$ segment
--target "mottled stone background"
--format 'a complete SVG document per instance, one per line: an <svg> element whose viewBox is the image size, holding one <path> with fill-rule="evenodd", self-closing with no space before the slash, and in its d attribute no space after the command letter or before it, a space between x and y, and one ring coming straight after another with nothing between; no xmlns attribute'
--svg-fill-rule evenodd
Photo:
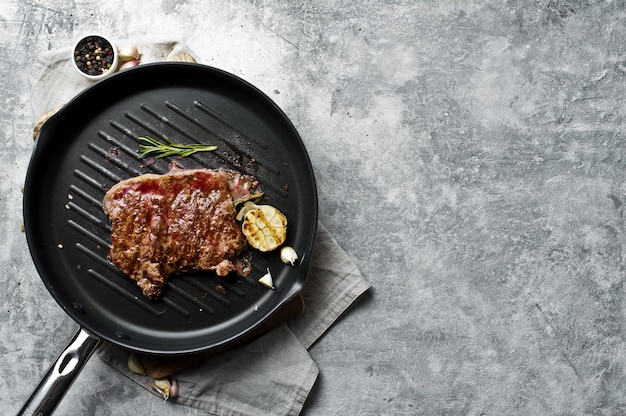
<svg viewBox="0 0 626 416"><path fill-rule="evenodd" d="M320 377L303 413L310 415L615 415L626 414L625 246L625 181L626 3L617 0L349 1L164 0L157 2L126 0L4 0L0 5L0 236L0 404L4 414L14 414L77 327L48 295L35 272L21 228L21 190L32 145L32 128L37 117L29 100L28 76L32 61L43 51L67 46L83 33L95 31L117 38L177 38L187 43L203 62L241 76L271 96L293 120L309 151L318 179L320 218L374 287L310 352L320 369ZM91 359L57 412L63 415L197 415L197 411L162 403L97 359Z"/></svg>

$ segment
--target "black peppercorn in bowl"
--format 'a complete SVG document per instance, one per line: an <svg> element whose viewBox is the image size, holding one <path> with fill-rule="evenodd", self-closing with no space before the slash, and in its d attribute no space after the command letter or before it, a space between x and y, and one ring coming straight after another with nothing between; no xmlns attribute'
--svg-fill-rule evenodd
<svg viewBox="0 0 626 416"><path fill-rule="evenodd" d="M117 70L118 60L118 52L114 44L102 35L92 34L83 37L75 44L72 50L72 64L81 75L90 80L96 81L104 78L112 74Z"/></svg>

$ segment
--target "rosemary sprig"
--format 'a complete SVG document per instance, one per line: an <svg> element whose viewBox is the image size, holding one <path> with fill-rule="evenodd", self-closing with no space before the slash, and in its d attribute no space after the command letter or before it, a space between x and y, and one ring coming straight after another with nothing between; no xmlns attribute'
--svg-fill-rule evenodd
<svg viewBox="0 0 626 416"><path fill-rule="evenodd" d="M140 149L137 150L138 154L138 158L144 158L149 155L155 155L155 158L161 158L169 156L178 156L185 157L200 151L213 151L217 149L217 146L213 145L199 144L181 144L175 143L166 138L164 143L150 137L144 136L137 139L146 144L140 144Z"/></svg>

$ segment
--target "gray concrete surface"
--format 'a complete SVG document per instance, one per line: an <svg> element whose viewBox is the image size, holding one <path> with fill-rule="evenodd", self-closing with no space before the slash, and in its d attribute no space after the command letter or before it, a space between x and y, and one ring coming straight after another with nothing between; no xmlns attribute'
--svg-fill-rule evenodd
<svg viewBox="0 0 626 416"><path fill-rule="evenodd" d="M94 30L117 38L174 37L187 42L204 63L235 73L269 94L293 120L309 151L318 179L321 219L374 287L310 352L320 369L320 377L303 413L309 415L613 415L626 414L625 244L626 152L624 95L626 91L626 5L621 1L514 0L504 1L283 1L199 0L125 1L4 0L0 6L0 140L0 270L0 402L4 415L15 412L77 327L51 299L35 273L21 228L21 190L32 145L32 126L39 115L32 112L27 81L31 61L42 51L66 46L82 33ZM98 360L91 360L57 412L64 415L197 415L197 411L161 403Z"/></svg>

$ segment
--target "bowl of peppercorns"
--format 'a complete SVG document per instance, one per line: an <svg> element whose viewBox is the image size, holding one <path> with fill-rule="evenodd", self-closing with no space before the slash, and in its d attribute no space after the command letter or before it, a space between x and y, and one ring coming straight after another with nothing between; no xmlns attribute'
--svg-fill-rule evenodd
<svg viewBox="0 0 626 416"><path fill-rule="evenodd" d="M110 75L116 71L118 63L118 54L117 50L112 42L103 36L99 35L89 35L80 39L75 45L72 52L72 62L77 71L86 78L90 80L97 81Z"/></svg>

